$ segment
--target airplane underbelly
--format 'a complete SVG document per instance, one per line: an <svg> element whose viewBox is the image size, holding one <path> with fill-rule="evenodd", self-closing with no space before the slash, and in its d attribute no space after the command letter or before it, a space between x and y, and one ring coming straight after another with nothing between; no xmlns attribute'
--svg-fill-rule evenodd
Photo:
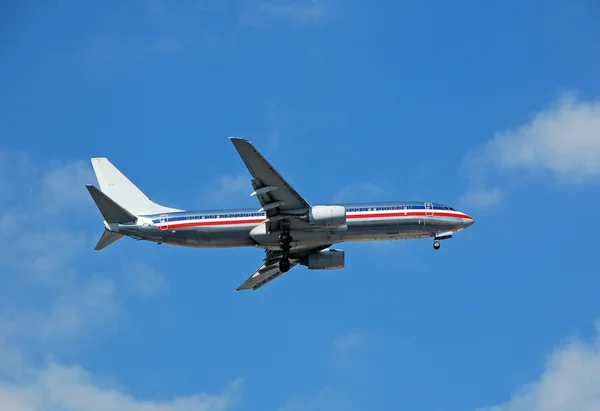
<svg viewBox="0 0 600 411"><path fill-rule="evenodd" d="M231 247L252 246L256 244L249 234L250 228L246 226L230 227L217 227L211 227L204 229L207 231L198 232L199 239L208 247Z"/></svg>
<svg viewBox="0 0 600 411"><path fill-rule="evenodd" d="M222 229L211 227L195 227L167 230L158 230L144 237L148 240L168 244L200 248L216 248L235 247L252 246L256 244L249 235L249 228L241 226L233 228L229 227Z"/></svg>
<svg viewBox="0 0 600 411"><path fill-rule="evenodd" d="M421 222L416 218L402 218L392 219L389 218L385 219L375 219L356 222L352 222L349 226L348 232L343 241L369 241L387 239L419 238L421 234Z"/></svg>

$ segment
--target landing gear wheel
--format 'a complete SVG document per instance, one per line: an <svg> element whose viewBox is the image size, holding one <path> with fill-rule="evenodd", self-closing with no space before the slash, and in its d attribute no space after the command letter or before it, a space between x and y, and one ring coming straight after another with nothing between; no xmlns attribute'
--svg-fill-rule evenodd
<svg viewBox="0 0 600 411"><path fill-rule="evenodd" d="M279 241L280 247L283 251L282 257L279 263L279 267L282 272L287 272L290 268L289 252L291 247L290 245L293 239L289 233L289 229L286 227L283 231L279 236Z"/></svg>
<svg viewBox="0 0 600 411"><path fill-rule="evenodd" d="M440 244L439 241L435 240L433 244L433 248L436 250L438 250L440 248Z"/></svg>
<svg viewBox="0 0 600 411"><path fill-rule="evenodd" d="M281 271L281 272L285 272L289 271L290 267L290 260L287 258L282 258L279 263L279 267Z"/></svg>
<svg viewBox="0 0 600 411"><path fill-rule="evenodd" d="M281 247L282 248L289 247L290 243L292 242L292 238L289 233L289 232L284 231L279 237L279 243Z"/></svg>

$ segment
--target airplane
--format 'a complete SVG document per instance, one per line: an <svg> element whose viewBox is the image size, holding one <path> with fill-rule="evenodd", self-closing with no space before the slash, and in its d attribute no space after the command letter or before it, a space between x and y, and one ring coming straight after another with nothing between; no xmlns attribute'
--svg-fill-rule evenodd
<svg viewBox="0 0 600 411"><path fill-rule="evenodd" d="M150 199L105 157L91 158L92 164L100 189L92 185L85 185L104 219L104 231L94 250L102 250L125 236L138 240L144 240L156 243L199 248L256 247L264 250L265 254L262 265L235 290L257 290L298 265L314 270L331 270L345 268L345 254L343 250L331 248L334 244L346 242L432 238L435 251L440 248L440 240L450 239L455 234L473 225L474 218L447 205L424 201L402 201L367 203L311 205L290 185L250 141L239 137L229 137L251 176L252 195L260 202L260 208L226 210L188 211L159 205Z"/></svg>

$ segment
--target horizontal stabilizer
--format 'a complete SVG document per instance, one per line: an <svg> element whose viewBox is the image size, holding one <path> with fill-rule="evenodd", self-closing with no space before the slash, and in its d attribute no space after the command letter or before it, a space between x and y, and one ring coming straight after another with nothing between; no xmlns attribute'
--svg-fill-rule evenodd
<svg viewBox="0 0 600 411"><path fill-rule="evenodd" d="M118 204L105 194L92 185L85 185L104 218L108 224L115 223L126 223L136 221L136 217Z"/></svg>
<svg viewBox="0 0 600 411"><path fill-rule="evenodd" d="M122 238L125 235L105 230L102 235L94 249L97 250L101 250L107 247Z"/></svg>

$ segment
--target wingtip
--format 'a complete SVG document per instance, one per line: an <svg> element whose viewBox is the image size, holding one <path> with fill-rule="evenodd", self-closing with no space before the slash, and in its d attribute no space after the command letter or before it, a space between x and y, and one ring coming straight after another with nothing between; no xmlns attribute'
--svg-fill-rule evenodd
<svg viewBox="0 0 600 411"><path fill-rule="evenodd" d="M233 142L245 142L249 143L249 140L245 139L241 137L234 136L230 136L229 139Z"/></svg>

